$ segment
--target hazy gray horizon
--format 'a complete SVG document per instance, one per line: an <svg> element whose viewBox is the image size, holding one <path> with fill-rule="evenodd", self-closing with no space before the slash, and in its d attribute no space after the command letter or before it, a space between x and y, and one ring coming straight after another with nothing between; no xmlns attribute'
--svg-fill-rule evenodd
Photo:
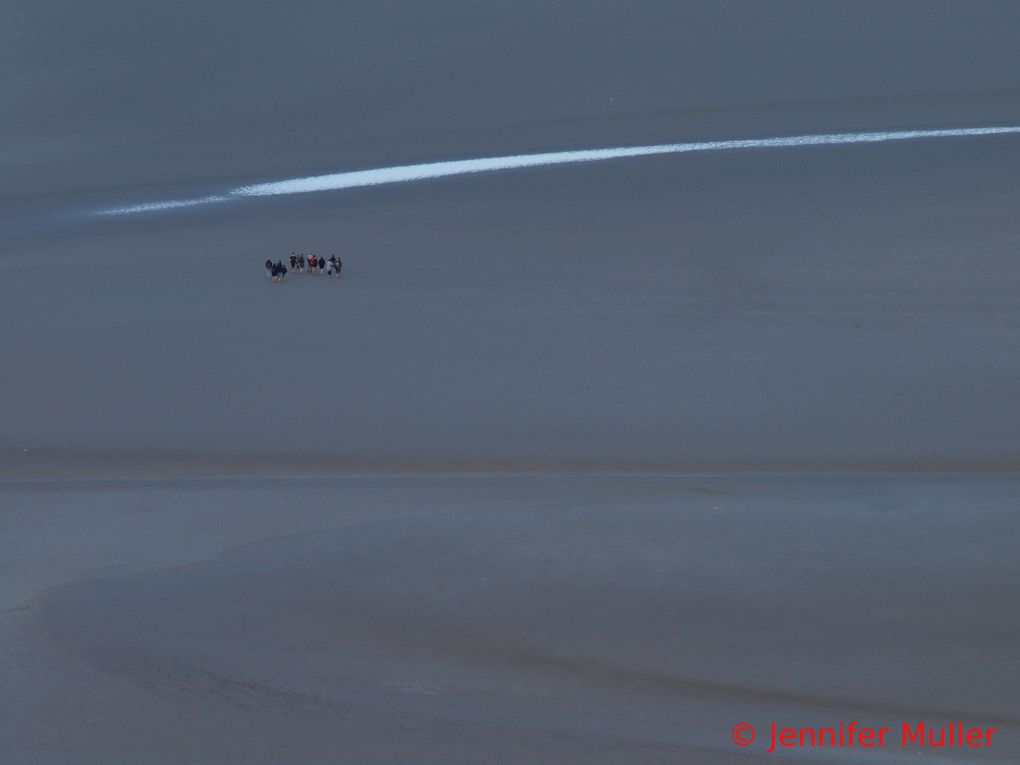
<svg viewBox="0 0 1020 765"><path fill-rule="evenodd" d="M382 164L521 151L765 134L796 124L795 132L953 126L1019 116L1020 76L1013 65L1017 9L1009 1L901 3L761 2L622 3L586 2L487 4L447 1L428 6L405 2L304 3L296 7L229 2L139 6L133 3L16 2L8 5L8 22L0 33L0 100L10 105L0 123L0 160L14 182L0 190L5 201L122 192L152 186L310 174L367 162Z"/></svg>

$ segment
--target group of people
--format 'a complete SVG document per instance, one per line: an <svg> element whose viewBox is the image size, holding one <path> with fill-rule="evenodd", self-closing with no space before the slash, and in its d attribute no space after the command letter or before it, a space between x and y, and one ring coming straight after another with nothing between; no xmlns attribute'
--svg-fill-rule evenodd
<svg viewBox="0 0 1020 765"><path fill-rule="evenodd" d="M304 273L307 267L309 273L325 275L340 278L342 266L342 261L334 255L327 260L320 256L291 253L289 257L290 268L288 269L282 260L274 262L270 259L265 262L266 276L274 282L283 282L289 270L300 273Z"/></svg>

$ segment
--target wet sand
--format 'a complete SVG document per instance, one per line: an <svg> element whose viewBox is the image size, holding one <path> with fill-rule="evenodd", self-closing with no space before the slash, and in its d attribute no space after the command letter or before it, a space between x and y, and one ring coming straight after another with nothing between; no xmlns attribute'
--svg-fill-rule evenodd
<svg viewBox="0 0 1020 765"><path fill-rule="evenodd" d="M578 762L775 761L763 739L741 751L729 741L730 726L749 721L765 736L769 723L825 726L849 719L876 725L957 720L1000 729L993 748L919 753L891 744L880 750L791 750L783 761L844 762L1011 761L1020 751L1016 632L1015 477L707 476L692 477L440 477L24 483L4 486L3 536L20 535L3 555L2 674L5 689L0 729L7 759L18 762Z"/></svg>
<svg viewBox="0 0 1020 765"><path fill-rule="evenodd" d="M822 132L1020 124L1013 4L940 2L919 6L878 3L672 4L478 8L458 4L312 4L296 19L227 2L144 9L128 3L76 10L60 2L19 4L0 46L9 75L0 86L16 107L1 124L0 287L0 353L13 362L0 377L0 400L10 401L0 439L4 475L51 475L74 474L44 455L58 453L86 465L116 456L197 466L294 462L382 471L483 464L542 470L544 465L642 470L811 469L1014 469L1020 456L1015 418L1020 324L1016 163L1020 139L1010 136L636 158L595 165L536 168L402 185L261 199L139 216L93 216L110 205L196 197L241 185L340 170L528 152ZM345 259L342 284L295 274L271 290L260 264L298 250Z"/></svg>
<svg viewBox="0 0 1020 765"><path fill-rule="evenodd" d="M1020 335L1015 160L1020 140L1008 136L909 144L635 159L586 167L558 167L340 194L309 194L194 212L127 219L32 239L45 253L47 268L16 256L6 261L2 290L5 324L26 329L3 336L4 357L17 359L0 383L4 399L27 404L10 408L2 441L8 453L37 450L183 456L198 462L229 458L337 460L358 464L471 463L594 463L679 470L753 468L979 469L1016 466L1015 388L1020 362L1010 350ZM261 266L268 252L285 257L299 243L346 260L343 280L292 274L284 285L269 285Z"/></svg>

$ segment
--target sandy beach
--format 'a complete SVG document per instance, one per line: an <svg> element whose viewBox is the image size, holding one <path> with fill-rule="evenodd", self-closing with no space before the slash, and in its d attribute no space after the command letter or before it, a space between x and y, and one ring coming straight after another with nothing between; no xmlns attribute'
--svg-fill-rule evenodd
<svg viewBox="0 0 1020 765"><path fill-rule="evenodd" d="M1019 136L1010 133L663 154L482 172L345 190L255 197L230 192L310 176L517 155L819 135L1020 127L1019 10L1010 2L430 3L76 3L15 1L0 33L0 358L0 707L0 761L5 765L421 763L1013 762L1020 754L1018 563L1020 312ZM771 726L838 726L843 721L878 726L963 724L998 729L986 747L915 745L769 748ZM295 273L272 285L262 264L295 251L343 258L342 280ZM738 747L730 731L743 721L756 726L755 742Z"/></svg>

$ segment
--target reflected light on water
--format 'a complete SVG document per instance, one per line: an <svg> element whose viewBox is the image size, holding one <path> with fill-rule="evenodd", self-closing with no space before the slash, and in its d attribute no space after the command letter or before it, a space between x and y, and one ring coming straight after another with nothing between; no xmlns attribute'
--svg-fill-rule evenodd
<svg viewBox="0 0 1020 765"><path fill-rule="evenodd" d="M536 167L659 155L734 150L770 149L878 143L941 138L971 137L1020 133L1020 126L984 127L816 134L781 137L692 142L613 148L589 149L435 162L342 172L242 186L223 194L192 199L145 203L102 210L99 214L114 215L152 212L224 202L245 198L340 190L380 185L411 182L452 176Z"/></svg>

